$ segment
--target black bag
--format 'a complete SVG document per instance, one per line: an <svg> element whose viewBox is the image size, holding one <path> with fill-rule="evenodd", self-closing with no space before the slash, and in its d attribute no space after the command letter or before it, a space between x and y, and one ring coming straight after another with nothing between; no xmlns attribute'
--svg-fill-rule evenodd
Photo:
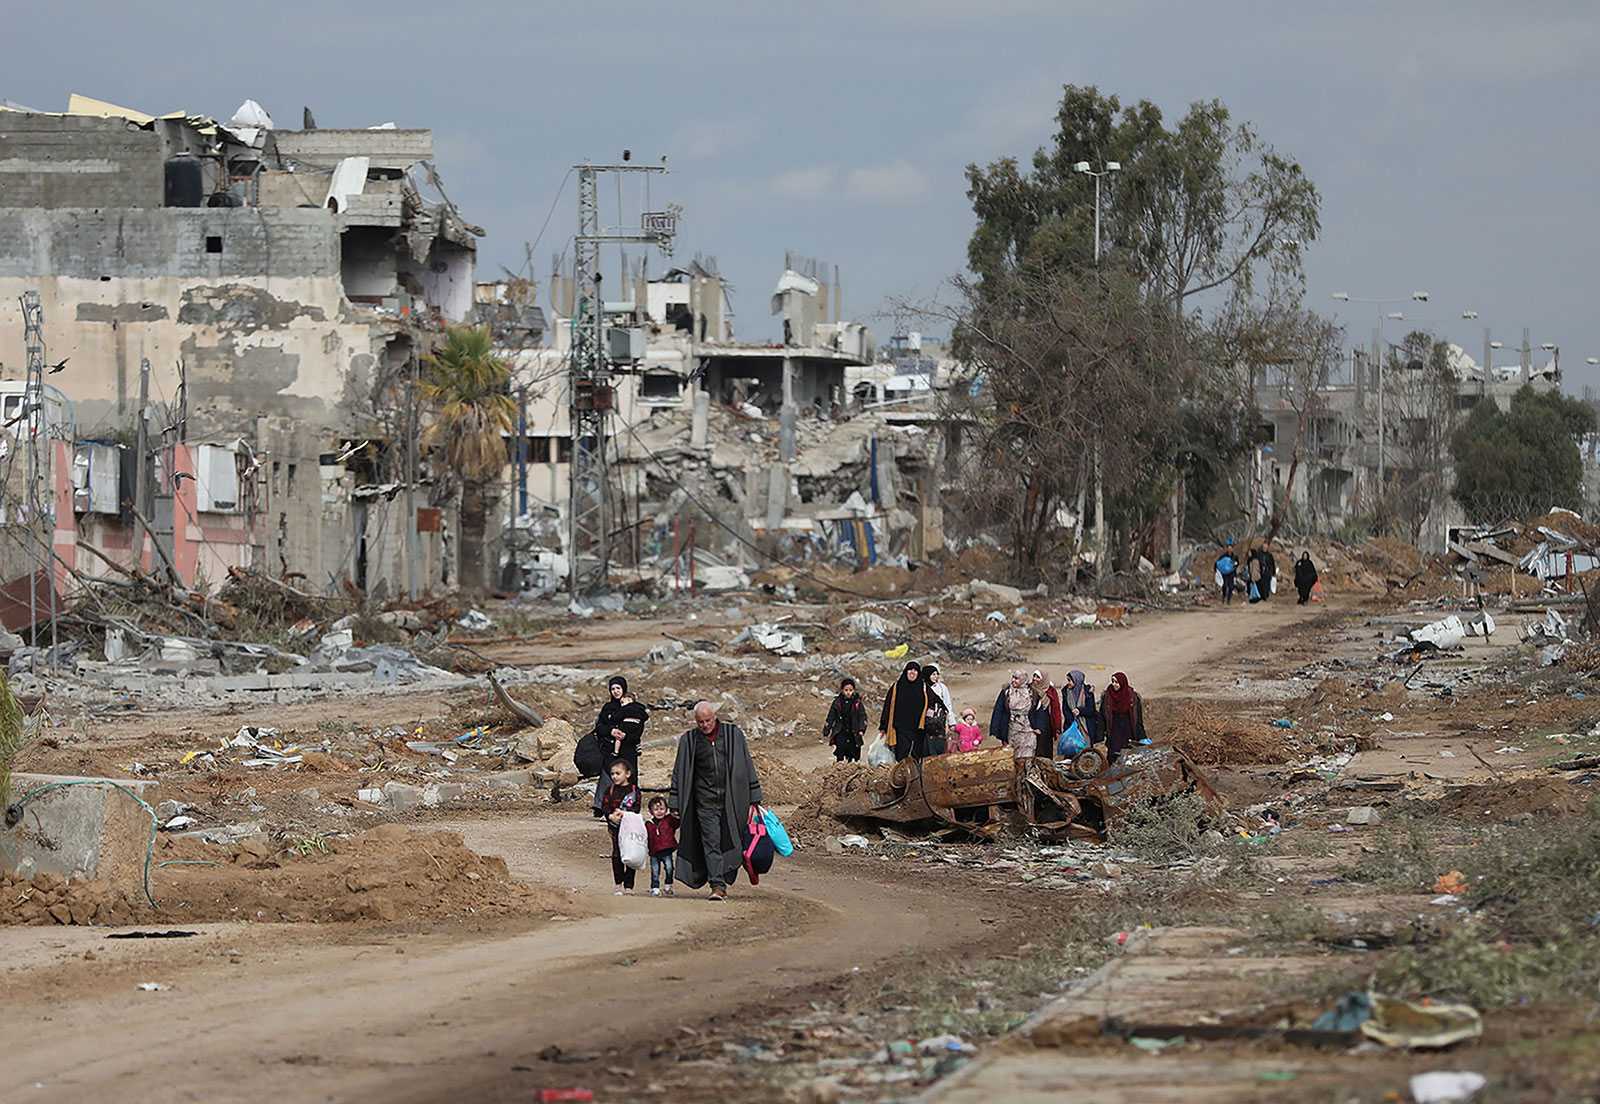
<svg viewBox="0 0 1600 1104"><path fill-rule="evenodd" d="M605 764L605 757L597 732L592 731L580 739L574 753L574 764L581 778L599 777Z"/></svg>
<svg viewBox="0 0 1600 1104"><path fill-rule="evenodd" d="M776 847L766 829L764 821L752 813L750 820L743 826L741 834L741 848L743 855L743 867L753 885L759 884L760 876L769 872L776 854Z"/></svg>

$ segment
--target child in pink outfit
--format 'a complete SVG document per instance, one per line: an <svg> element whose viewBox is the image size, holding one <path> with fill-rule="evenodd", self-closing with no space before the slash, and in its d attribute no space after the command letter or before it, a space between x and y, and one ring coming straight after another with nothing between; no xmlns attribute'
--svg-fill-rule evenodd
<svg viewBox="0 0 1600 1104"><path fill-rule="evenodd" d="M970 708L962 709L960 721L950 726L959 742L959 746L950 750L958 750L962 752L975 750L982 741L982 732L976 722L976 715L974 710Z"/></svg>

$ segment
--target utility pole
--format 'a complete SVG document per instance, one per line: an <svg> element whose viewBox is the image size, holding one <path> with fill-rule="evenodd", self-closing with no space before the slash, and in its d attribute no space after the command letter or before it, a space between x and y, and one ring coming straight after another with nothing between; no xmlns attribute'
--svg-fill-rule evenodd
<svg viewBox="0 0 1600 1104"><path fill-rule="evenodd" d="M133 499L137 511L145 518L151 517L147 489L149 481L148 392L150 367L148 358L141 358L139 403L136 413L136 448ZM137 526L134 532L134 565L137 570L143 571L144 526Z"/></svg>
<svg viewBox="0 0 1600 1104"><path fill-rule="evenodd" d="M415 598L417 594L416 546L417 542L414 491L416 479L417 391L418 359L415 347L410 353L405 440L405 503L406 517L403 527L407 598Z"/></svg>
<svg viewBox="0 0 1600 1104"><path fill-rule="evenodd" d="M677 218L673 211L643 213L643 227L602 230L599 217L598 178L601 172L618 174L627 173L665 173L665 166L581 164L573 167L579 179L579 229L575 241L574 308L569 383L569 409L572 439L568 553L570 598L575 598L604 584L608 572L610 547L610 490L606 464L608 412L613 408L612 361L606 347L605 308L602 288L601 249L606 244L655 244L669 252ZM617 285L626 288L626 272L618 273Z"/></svg>
<svg viewBox="0 0 1600 1104"><path fill-rule="evenodd" d="M29 542L29 603L31 642L37 649L39 642L40 598L38 591L41 569L48 588L48 612L50 624L50 667L57 665L57 616L54 553L53 509L45 509L45 503L55 503L48 438L49 422L44 404L43 383L44 366L43 315L38 290L28 290L20 297L25 329L26 375L20 423L27 434L26 468L28 525L32 536ZM48 493L41 495L42 485L50 481ZM39 453L42 443L46 451L42 464Z"/></svg>

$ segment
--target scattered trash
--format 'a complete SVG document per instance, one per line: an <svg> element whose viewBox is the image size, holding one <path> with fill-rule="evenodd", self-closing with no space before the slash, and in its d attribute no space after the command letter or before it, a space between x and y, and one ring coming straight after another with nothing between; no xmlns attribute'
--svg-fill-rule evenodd
<svg viewBox="0 0 1600 1104"><path fill-rule="evenodd" d="M1483 1075L1472 1071L1439 1071L1413 1075L1409 1083L1410 1093L1415 1104L1460 1104L1467 1101L1486 1085L1487 1081Z"/></svg>
<svg viewBox="0 0 1600 1104"><path fill-rule="evenodd" d="M904 657L909 651L910 643L903 643L893 648L885 650L883 654L886 658L893 659L899 659Z"/></svg>
<svg viewBox="0 0 1600 1104"><path fill-rule="evenodd" d="M1459 870L1452 870L1438 877L1433 888L1435 893L1448 894L1460 894L1469 887L1464 875Z"/></svg>
<svg viewBox="0 0 1600 1104"><path fill-rule="evenodd" d="M158 982L143 982L136 985L136 989L140 991L167 991L172 988L170 984Z"/></svg>
<svg viewBox="0 0 1600 1104"><path fill-rule="evenodd" d="M1440 650L1449 650L1460 646L1466 635L1466 629L1459 617L1454 614L1418 629L1411 630L1408 635L1413 644L1428 644Z"/></svg>
<svg viewBox="0 0 1600 1104"><path fill-rule="evenodd" d="M1435 1003L1426 1006L1378 994L1368 994L1372 1004L1372 1015L1360 1028L1363 1034L1384 1045L1395 1048L1441 1048L1482 1034L1482 1018L1477 1010L1468 1005Z"/></svg>
<svg viewBox="0 0 1600 1104"><path fill-rule="evenodd" d="M1273 727L1281 729L1293 729L1294 723L1290 718L1278 718L1272 722Z"/></svg>

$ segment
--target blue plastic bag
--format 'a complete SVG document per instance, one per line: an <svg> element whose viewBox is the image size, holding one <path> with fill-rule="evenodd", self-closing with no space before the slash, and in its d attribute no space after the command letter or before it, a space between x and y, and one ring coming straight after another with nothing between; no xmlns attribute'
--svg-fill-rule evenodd
<svg viewBox="0 0 1600 1104"><path fill-rule="evenodd" d="M763 808L762 814L767 833L778 855L786 857L793 853L793 844L786 830L777 816L769 809Z"/></svg>
<svg viewBox="0 0 1600 1104"><path fill-rule="evenodd" d="M1058 741L1056 752L1057 758L1069 758L1088 748L1089 742L1080 729L1079 722L1075 718L1067 727Z"/></svg>

